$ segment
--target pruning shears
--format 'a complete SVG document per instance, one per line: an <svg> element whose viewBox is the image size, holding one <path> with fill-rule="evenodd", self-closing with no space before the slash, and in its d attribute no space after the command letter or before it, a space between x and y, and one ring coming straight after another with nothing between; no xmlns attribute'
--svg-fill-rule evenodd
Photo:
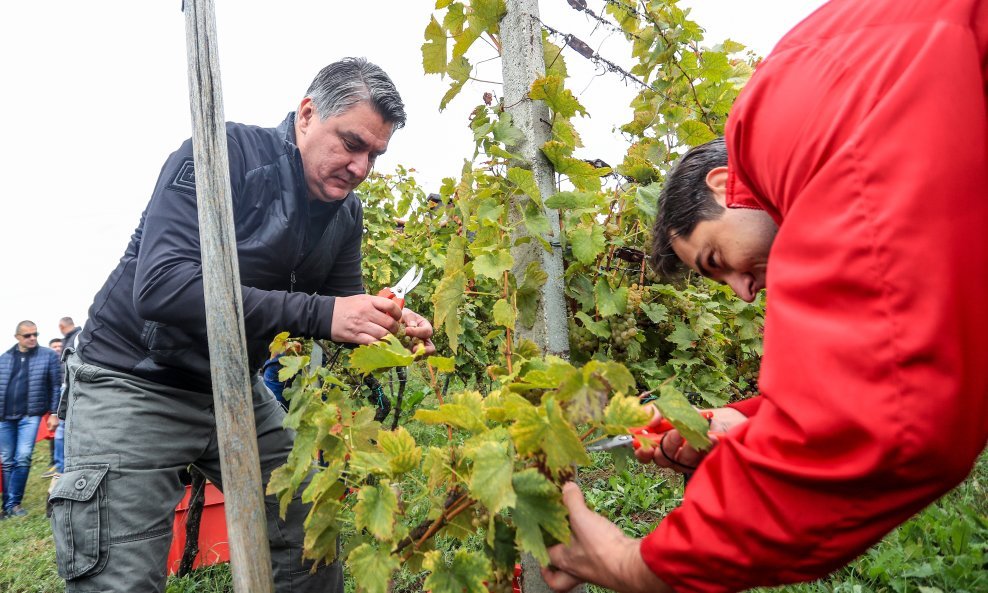
<svg viewBox="0 0 988 593"><path fill-rule="evenodd" d="M411 290L415 288L422 278L423 270L417 266L412 266L395 285L381 289L377 296L383 297L393 300L400 308L404 308L405 297Z"/></svg>
<svg viewBox="0 0 988 593"><path fill-rule="evenodd" d="M628 429L629 434L616 436L599 441L590 445L585 449L589 451L605 451L617 448L630 446L637 450L641 445L642 440L650 442L652 446L657 446L666 432L675 428L668 420L664 418L656 424L652 424L642 427L637 427ZM701 416L710 422L714 416L712 410L700 411Z"/></svg>

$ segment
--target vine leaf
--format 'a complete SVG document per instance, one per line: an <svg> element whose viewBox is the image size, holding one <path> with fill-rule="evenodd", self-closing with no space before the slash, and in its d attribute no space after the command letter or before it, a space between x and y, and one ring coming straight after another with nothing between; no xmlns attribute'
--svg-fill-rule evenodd
<svg viewBox="0 0 988 593"><path fill-rule="evenodd" d="M676 129L677 136L681 142L691 147L697 146L712 140L716 137L713 131L705 124L696 120L688 120L681 123Z"/></svg>
<svg viewBox="0 0 988 593"><path fill-rule="evenodd" d="M542 198L541 193L535 181L533 171L516 167L510 167L507 172L507 179L521 190L527 196L539 204L542 204Z"/></svg>
<svg viewBox="0 0 988 593"><path fill-rule="evenodd" d="M646 425L651 419L651 414L641 405L639 397L617 394L609 402L604 412L603 423L605 432L610 435L626 434L628 429Z"/></svg>
<svg viewBox="0 0 988 593"><path fill-rule="evenodd" d="M511 330L515 330L515 319L516 313L514 309L506 299L499 299L495 304L493 308L493 317L496 324L501 325Z"/></svg>
<svg viewBox="0 0 988 593"><path fill-rule="evenodd" d="M712 445L707 435L709 428L709 422L696 411L685 396L676 388L668 384L661 387L659 398L653 402L665 418L675 427L691 446L699 450L706 450Z"/></svg>
<svg viewBox="0 0 988 593"><path fill-rule="evenodd" d="M526 269L521 283L516 292L516 300L519 319L525 327L532 327L535 322L540 294L540 290L548 278L548 274L543 270L538 261L531 261Z"/></svg>
<svg viewBox="0 0 988 593"><path fill-rule="evenodd" d="M604 251L606 245L606 241L603 228L598 224L592 224L586 223L569 230L568 234L568 238L572 247L573 254L581 263L589 265L593 263Z"/></svg>
<svg viewBox="0 0 988 593"><path fill-rule="evenodd" d="M563 78L551 75L534 81L529 92L529 97L534 100L543 100L555 114L568 119L579 113L585 116L587 115L586 109L582 106L570 90L564 88Z"/></svg>
<svg viewBox="0 0 988 593"><path fill-rule="evenodd" d="M441 404L437 410L420 409L415 412L414 419L429 424L445 424L466 430L474 434L485 432L487 429L483 407L483 399L479 392L473 391L454 395L451 403Z"/></svg>
<svg viewBox="0 0 988 593"><path fill-rule="evenodd" d="M423 69L426 74L438 74L445 75L447 66L447 40L446 33L433 16L430 21L425 30L425 37L426 41L421 47L423 58Z"/></svg>
<svg viewBox="0 0 988 593"><path fill-rule="evenodd" d="M427 359L427 363L431 366L435 368L437 372L444 373L452 373L455 369L455 357L449 357L429 356Z"/></svg>
<svg viewBox="0 0 988 593"><path fill-rule="evenodd" d="M603 339L609 339L611 335L610 327L607 320L595 321L588 315L582 311L577 312L576 316L591 333L596 336Z"/></svg>
<svg viewBox="0 0 988 593"><path fill-rule="evenodd" d="M569 543L570 532L566 507L562 503L560 490L534 468L529 468L516 473L512 479L517 498L512 516L513 522L516 528L516 542L521 549L530 553L544 566L548 565L549 558L542 532L544 530L561 543Z"/></svg>
<svg viewBox="0 0 988 593"><path fill-rule="evenodd" d="M668 341L676 345L679 350L687 351L693 348L700 336L688 325L681 321L674 321L674 331L666 337Z"/></svg>
<svg viewBox="0 0 988 593"><path fill-rule="evenodd" d="M372 344L361 346L355 349L350 356L350 366L357 372L363 375L382 369L407 366L413 362L415 356L407 350L395 336L390 334L385 338Z"/></svg>
<svg viewBox="0 0 988 593"><path fill-rule="evenodd" d="M290 332L282 332L277 334L269 346L269 351L272 356L279 354L285 351L287 343L290 337Z"/></svg>
<svg viewBox="0 0 988 593"><path fill-rule="evenodd" d="M506 250L499 250L491 252L485 253L476 257L473 263L473 267L475 274L479 277L483 276L497 281L501 280L504 272L510 270L514 263L514 259L510 252Z"/></svg>
<svg viewBox="0 0 988 593"><path fill-rule="evenodd" d="M431 572L424 582L424 589L436 593L489 593L484 582L490 578L490 562L483 556L478 553L459 548L453 555L452 561L447 565L442 552L437 550L426 552L423 567Z"/></svg>
<svg viewBox="0 0 988 593"><path fill-rule="evenodd" d="M378 446L387 457L389 468L392 476L402 474L417 468L422 460L422 451L412 436L405 427L401 426L394 431L382 430L378 432Z"/></svg>
<svg viewBox="0 0 988 593"><path fill-rule="evenodd" d="M518 420L508 428L519 456L528 456L543 452L546 457L546 466L555 473L574 465L587 465L590 460L580 439L571 423L565 418L561 407L554 397L548 395L540 406L522 404L517 400L512 400L508 406Z"/></svg>
<svg viewBox="0 0 988 593"><path fill-rule="evenodd" d="M387 550L383 550L369 543L364 543L350 552L347 561L349 567L358 591L369 593L388 593L388 585L392 575L400 566L398 560Z"/></svg>
<svg viewBox="0 0 988 593"><path fill-rule="evenodd" d="M330 499L322 501L312 507L304 523L305 535L303 543L305 557L330 562L335 560L337 552L337 539L341 531L340 526L339 515L342 505L339 501Z"/></svg>
<svg viewBox="0 0 988 593"><path fill-rule="evenodd" d="M510 443L486 441L466 451L466 455L473 461L473 469L469 481L469 485L471 497L483 503L491 513L496 513L507 507L514 506L516 498L512 485L513 459L510 454Z"/></svg>
<svg viewBox="0 0 988 593"><path fill-rule="evenodd" d="M289 380L308 366L310 360L309 356L282 356L278 359L282 367L278 373L278 381L285 382Z"/></svg>
<svg viewBox="0 0 988 593"><path fill-rule="evenodd" d="M376 484L362 486L358 493L358 502L353 506L355 526L359 529L365 529L377 539L387 541L392 537L394 530L394 523L398 508L398 501L394 491L390 488L390 480L383 480Z"/></svg>
<svg viewBox="0 0 988 593"><path fill-rule="evenodd" d="M594 293L596 297L598 311L602 317L609 317L615 315L623 314L627 308L627 297L628 291L627 287L620 287L616 290L611 288L609 281L606 277L602 277L597 282L594 289Z"/></svg>

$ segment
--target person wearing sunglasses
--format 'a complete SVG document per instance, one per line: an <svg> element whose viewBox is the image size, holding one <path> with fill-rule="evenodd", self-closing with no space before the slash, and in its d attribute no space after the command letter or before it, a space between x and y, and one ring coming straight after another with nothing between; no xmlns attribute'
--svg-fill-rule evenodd
<svg viewBox="0 0 988 593"><path fill-rule="evenodd" d="M38 331L35 323L25 320L18 324L15 332L16 344L0 356L0 457L2 461L3 493L1 518L19 517L27 514L21 505L30 468L36 435L43 415L56 409L62 381L62 372L59 357L52 349L38 346Z"/></svg>

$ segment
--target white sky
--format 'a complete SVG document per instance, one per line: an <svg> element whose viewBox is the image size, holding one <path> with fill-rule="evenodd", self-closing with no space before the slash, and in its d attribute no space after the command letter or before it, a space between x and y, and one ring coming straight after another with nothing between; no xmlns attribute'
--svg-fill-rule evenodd
<svg viewBox="0 0 988 593"><path fill-rule="evenodd" d="M184 21L180 0L106 0L96 3L73 0L5 2L0 17L0 61L2 136L0 143L0 279L0 337L0 352L13 345L15 324L24 318L37 322L43 345L58 335L57 320L66 314L83 323L92 299L120 258L148 200L162 163L191 133L188 96ZM420 47L433 2L425 0L216 0L218 38L226 120L273 127L295 108L315 73L326 64L346 55L364 56L387 70L405 99L410 122L393 137L388 153L378 160L377 170L390 173L398 163L416 169L416 178L427 191L436 191L441 177L456 176L473 147L466 117L486 90L501 95L497 84L472 83L441 115L437 108L448 82L422 74ZM824 0L684 0L680 5L693 7L691 18L705 28L710 45L731 37L764 56L784 33L820 5ZM590 63L571 51L565 53L572 80L568 83L592 116L577 123L586 145L581 156L619 163L625 149L611 129L631 119L625 107L636 90L612 74L597 74ZM593 33L593 22L561 0L540 0L541 20L555 29L576 35L613 62L626 63L626 45L616 33L603 29ZM479 74L486 80L500 80L499 64L494 62ZM601 15L602 0L590 0L590 7Z"/></svg>

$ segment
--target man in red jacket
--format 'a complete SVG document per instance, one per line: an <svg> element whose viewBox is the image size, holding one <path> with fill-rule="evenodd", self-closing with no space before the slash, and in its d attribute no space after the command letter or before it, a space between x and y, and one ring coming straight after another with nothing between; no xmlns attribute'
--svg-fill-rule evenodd
<svg viewBox="0 0 988 593"><path fill-rule="evenodd" d="M571 545L553 547L544 577L559 592L587 580L621 591L723 592L819 578L842 566L965 478L988 439L988 112L985 105L988 56L988 0L834 1L824 6L787 35L760 66L732 109L724 142L699 147L685 157L666 182L652 263L662 270L680 261L699 273L726 283L748 301L764 286L769 291L759 398L717 413L716 423L728 433L702 460L683 503L643 540L632 540L586 507L575 484L563 489L573 528ZM658 451L642 451L638 458L668 464ZM686 448L677 461L692 465L700 454ZM680 436L669 434L666 453L672 455Z"/></svg>

